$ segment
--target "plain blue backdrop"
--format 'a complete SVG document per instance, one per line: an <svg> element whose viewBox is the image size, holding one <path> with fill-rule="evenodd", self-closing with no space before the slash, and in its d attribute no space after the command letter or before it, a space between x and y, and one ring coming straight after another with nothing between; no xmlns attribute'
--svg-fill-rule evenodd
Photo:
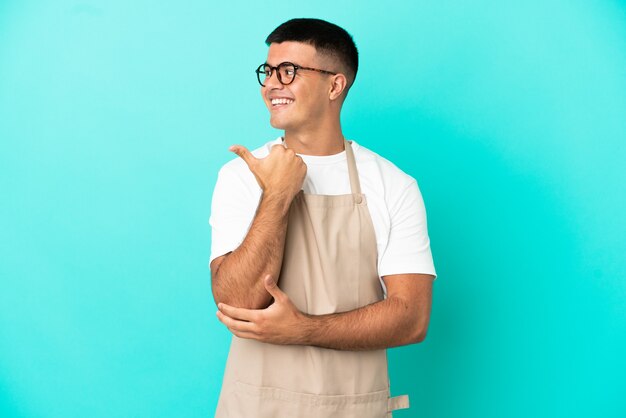
<svg viewBox="0 0 626 418"><path fill-rule="evenodd" d="M211 194L219 167L234 156L226 149L235 142L254 148L281 134L270 127L253 70L266 58L265 36L276 26L291 17L318 17L337 23L352 33L360 51L361 67L342 114L345 135L387 158L418 180L426 205L437 273L429 335L421 344L389 350L392 394L410 393L412 409L394 414L401 417L626 417L626 280L626 195L626 5L617 1L330 1L300 2L22 1L0 1L0 417L212 417L231 336L216 319L209 272Z"/></svg>

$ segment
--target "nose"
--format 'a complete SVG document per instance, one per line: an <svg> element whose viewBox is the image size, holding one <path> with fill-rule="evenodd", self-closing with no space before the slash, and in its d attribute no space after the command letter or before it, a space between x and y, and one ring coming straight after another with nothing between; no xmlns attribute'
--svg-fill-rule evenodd
<svg viewBox="0 0 626 418"><path fill-rule="evenodd" d="M282 83L278 80L278 71L274 70L269 78L266 78L264 82L265 88L269 88L276 89L276 88L281 89L284 87Z"/></svg>

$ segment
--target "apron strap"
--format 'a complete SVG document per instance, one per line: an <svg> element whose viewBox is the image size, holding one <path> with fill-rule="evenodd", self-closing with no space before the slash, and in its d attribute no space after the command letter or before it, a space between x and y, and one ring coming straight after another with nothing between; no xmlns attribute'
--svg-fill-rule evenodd
<svg viewBox="0 0 626 418"><path fill-rule="evenodd" d="M388 399L388 412L391 412L395 410L401 409L405 409L409 408L409 399L408 395L399 395L401 396L392 397Z"/></svg>
<svg viewBox="0 0 626 418"><path fill-rule="evenodd" d="M344 139L344 143L345 147L348 166L349 174L351 189L352 194L361 195L361 190L360 183L357 169L354 155L351 143Z"/></svg>

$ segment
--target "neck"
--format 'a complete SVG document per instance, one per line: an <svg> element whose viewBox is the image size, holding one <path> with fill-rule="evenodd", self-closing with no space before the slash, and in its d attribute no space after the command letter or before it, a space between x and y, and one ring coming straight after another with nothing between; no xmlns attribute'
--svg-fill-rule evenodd
<svg viewBox="0 0 626 418"><path fill-rule="evenodd" d="M333 155L344 151L344 138L338 118L327 124L319 124L314 130L292 131L294 130L285 131L284 139L287 147L299 154L317 156Z"/></svg>

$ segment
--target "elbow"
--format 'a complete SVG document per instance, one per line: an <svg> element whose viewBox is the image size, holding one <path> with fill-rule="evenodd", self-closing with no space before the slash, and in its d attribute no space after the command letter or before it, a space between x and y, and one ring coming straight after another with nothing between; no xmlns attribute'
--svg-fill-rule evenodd
<svg viewBox="0 0 626 418"><path fill-rule="evenodd" d="M409 344L417 344L422 342L425 340L427 333L427 327L415 327L415 328L411 334L410 340Z"/></svg>
<svg viewBox="0 0 626 418"><path fill-rule="evenodd" d="M418 312L416 314L412 315L411 328L410 328L412 332L410 333L411 339L411 343L415 344L423 342L426 338L429 325L429 315Z"/></svg>
<svg viewBox="0 0 626 418"><path fill-rule="evenodd" d="M225 299L220 296L219 295L217 292L213 291L213 297L216 307L218 307L220 303L224 303L230 305Z"/></svg>
<svg viewBox="0 0 626 418"><path fill-rule="evenodd" d="M220 288L216 283L215 276L217 275L213 275L212 277L211 290L216 307L221 303L227 303L223 294L223 293Z"/></svg>
<svg viewBox="0 0 626 418"><path fill-rule="evenodd" d="M426 330L414 328L400 333L394 343L389 346L390 347L401 346L405 346L409 345L416 344L423 342L426 337Z"/></svg>
<svg viewBox="0 0 626 418"><path fill-rule="evenodd" d="M255 309L255 310L267 308L273 301L269 293L264 297L260 295L254 296L250 294L237 295L224 292L214 286L212 288L213 298L217 308L220 302L233 307L248 309Z"/></svg>
<svg viewBox="0 0 626 418"><path fill-rule="evenodd" d="M413 341L414 344L420 343L424 341L427 333L425 329L424 331L418 333L414 336Z"/></svg>
<svg viewBox="0 0 626 418"><path fill-rule="evenodd" d="M216 306L222 303L235 307L249 309L266 309L273 301L271 296L266 290L258 291L252 287L248 289L238 289L236 285L229 284L228 273L221 269L222 262L227 258L230 253L219 257L211 264L211 289L214 301ZM221 277L226 273L227 277Z"/></svg>
<svg viewBox="0 0 626 418"><path fill-rule="evenodd" d="M401 321L403 333L402 344L407 345L420 343L424 341L426 337L428 328L429 319L427 315L422 315L419 309L415 307L411 310L411 305L407 302L402 301L402 306L404 310Z"/></svg>

